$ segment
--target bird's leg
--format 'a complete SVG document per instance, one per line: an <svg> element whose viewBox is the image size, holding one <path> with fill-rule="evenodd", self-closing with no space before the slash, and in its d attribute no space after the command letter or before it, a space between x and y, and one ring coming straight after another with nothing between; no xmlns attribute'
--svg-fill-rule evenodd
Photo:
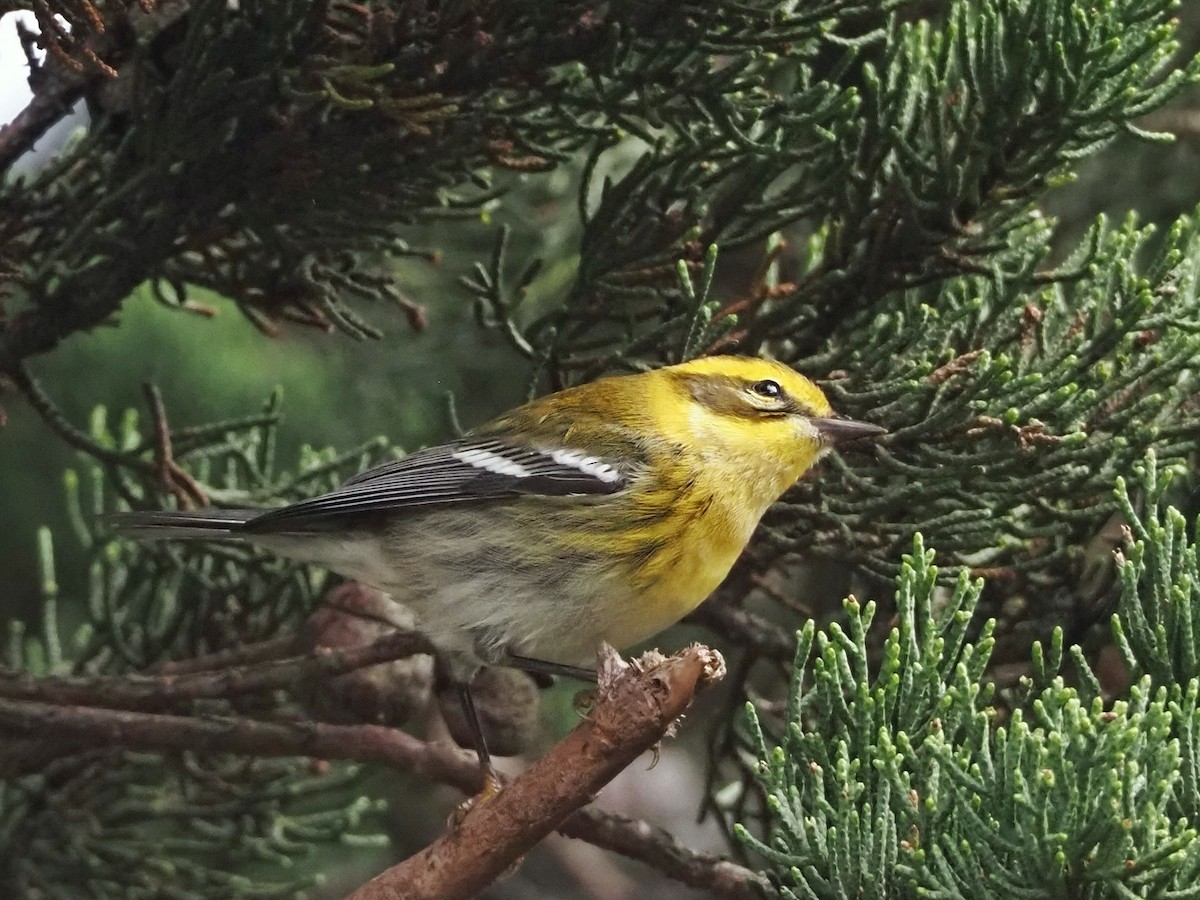
<svg viewBox="0 0 1200 900"><path fill-rule="evenodd" d="M594 669L532 658L506 652L499 664L525 671L536 675L564 677L586 682L597 683L597 674Z"/></svg>
<svg viewBox="0 0 1200 900"><path fill-rule="evenodd" d="M481 723L474 702L469 683L461 683L457 685L462 710L469 726L483 776L483 788L473 800L468 802L472 805L488 801L501 791L502 784L499 774L492 763Z"/></svg>

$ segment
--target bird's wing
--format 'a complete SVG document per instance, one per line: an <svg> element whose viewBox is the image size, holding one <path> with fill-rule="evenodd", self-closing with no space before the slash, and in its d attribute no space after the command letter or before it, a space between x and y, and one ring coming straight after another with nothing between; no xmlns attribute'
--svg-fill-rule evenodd
<svg viewBox="0 0 1200 900"><path fill-rule="evenodd" d="M516 445L494 437L479 436L429 448L358 474L333 492L261 514L246 524L246 531L262 533L317 529L354 517L402 511L413 508L501 499L530 494L549 496L614 494L625 487L631 474L612 463L567 447L541 449Z"/></svg>

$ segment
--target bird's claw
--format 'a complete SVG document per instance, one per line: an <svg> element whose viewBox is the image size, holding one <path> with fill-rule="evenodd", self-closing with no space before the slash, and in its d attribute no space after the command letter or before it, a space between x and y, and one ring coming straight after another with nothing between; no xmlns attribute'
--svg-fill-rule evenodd
<svg viewBox="0 0 1200 900"><path fill-rule="evenodd" d="M448 826L453 829L459 828L470 811L491 801L502 791L503 783L499 774L494 768L488 767L484 772L484 781L482 789L475 795L466 799L456 806L448 821Z"/></svg>
<svg viewBox="0 0 1200 900"><path fill-rule="evenodd" d="M573 698L573 706L577 714L582 718L587 718L596 705L597 697L597 693L595 689L588 689L577 692Z"/></svg>

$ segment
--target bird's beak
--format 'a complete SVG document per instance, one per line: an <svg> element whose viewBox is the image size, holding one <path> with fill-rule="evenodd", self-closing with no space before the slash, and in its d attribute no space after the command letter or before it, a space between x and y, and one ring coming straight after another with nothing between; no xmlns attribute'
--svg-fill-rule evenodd
<svg viewBox="0 0 1200 900"><path fill-rule="evenodd" d="M887 433L886 429L878 425L842 418L812 418L808 420L815 426L823 442L831 446L865 438L876 438Z"/></svg>

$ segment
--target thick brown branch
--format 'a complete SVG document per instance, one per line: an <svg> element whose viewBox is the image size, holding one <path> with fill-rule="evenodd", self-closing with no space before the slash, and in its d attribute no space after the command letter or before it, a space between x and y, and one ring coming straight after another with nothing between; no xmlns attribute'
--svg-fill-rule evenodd
<svg viewBox="0 0 1200 900"><path fill-rule="evenodd" d="M724 663L716 652L697 646L646 668L626 667L617 673L611 648L601 660L598 699L590 713L577 728L494 797L473 807L464 820L428 847L373 879L350 896L349 900L416 900L474 896L532 849L535 844L560 825L632 761L660 740L691 701L695 693L723 676Z"/></svg>
<svg viewBox="0 0 1200 900"><path fill-rule="evenodd" d="M377 763L402 771L409 771L473 794L481 788L480 771L474 755L446 744L427 743L395 729L373 725L336 725L312 722L270 723L227 717L195 717L70 706L0 699L0 732L19 740L44 744L46 752L61 755L83 748L118 747L165 752L186 751L271 756L306 756ZM680 881L735 900L751 900L762 881L758 874L723 859L686 849L669 833L645 823L590 808L573 812L559 827L559 832L640 861ZM596 739L611 739L607 732L597 735L593 726L589 731Z"/></svg>
<svg viewBox="0 0 1200 900"><path fill-rule="evenodd" d="M116 709L149 710L162 709L188 701L231 697L251 693L293 688L313 678L334 676L365 667L423 653L434 653L433 647L424 636L414 632L396 631L383 636L368 644L343 648L319 647L303 656L211 671L177 674L107 676L103 677L38 677L0 673L0 697L16 700L30 700L61 705L76 705Z"/></svg>

